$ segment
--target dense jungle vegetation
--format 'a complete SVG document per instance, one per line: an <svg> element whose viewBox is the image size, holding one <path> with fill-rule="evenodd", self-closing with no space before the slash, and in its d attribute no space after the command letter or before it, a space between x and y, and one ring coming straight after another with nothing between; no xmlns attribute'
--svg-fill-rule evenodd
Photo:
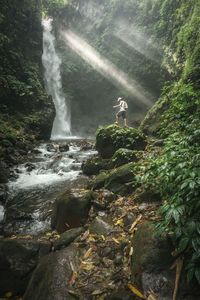
<svg viewBox="0 0 200 300"><path fill-rule="evenodd" d="M137 126L149 140L155 139L161 141L163 145L161 151L155 152L150 147L145 161L138 163L137 174L137 185L158 192L163 199L159 212L159 219L156 223L157 232L162 235L167 233L173 240L176 257L183 257L185 274L188 280L200 283L200 0L73 0L69 1L59 0L19 0L1 0L0 21L0 137L2 141L8 140L13 141L18 138L49 138L54 114L53 103L46 93L41 62L42 48L42 33L41 18L46 15L54 17L53 26L57 41L57 49L62 59L62 81L65 94L71 101L73 131L91 135L98 126L108 124L114 121L113 106L117 97L123 95L129 103L129 126ZM103 56L132 78L139 82L153 106L149 109L135 98L126 90L96 71L63 42L60 30L73 30ZM138 48L127 43L132 39ZM4 152L2 144L0 150Z"/></svg>

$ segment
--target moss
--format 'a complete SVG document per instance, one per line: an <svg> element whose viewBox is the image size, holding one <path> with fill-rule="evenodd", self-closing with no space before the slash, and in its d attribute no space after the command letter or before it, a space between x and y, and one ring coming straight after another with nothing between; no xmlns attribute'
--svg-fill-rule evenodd
<svg viewBox="0 0 200 300"><path fill-rule="evenodd" d="M144 150L147 144L145 135L140 131L136 129L127 127L123 128L116 125L112 125L98 129L96 136L96 148L102 158L111 158L112 156L118 149L123 148L133 150Z"/></svg>
<svg viewBox="0 0 200 300"><path fill-rule="evenodd" d="M89 159L84 163L83 162L82 169L83 173L88 176L95 175L97 175L100 171L107 170L111 169L112 167L110 160L98 158L99 157L96 157Z"/></svg>
<svg viewBox="0 0 200 300"><path fill-rule="evenodd" d="M113 166L116 167L123 165L130 162L134 162L138 161L139 158L138 151L130 150L122 148L120 148L120 149L116 151L112 157L111 161Z"/></svg>

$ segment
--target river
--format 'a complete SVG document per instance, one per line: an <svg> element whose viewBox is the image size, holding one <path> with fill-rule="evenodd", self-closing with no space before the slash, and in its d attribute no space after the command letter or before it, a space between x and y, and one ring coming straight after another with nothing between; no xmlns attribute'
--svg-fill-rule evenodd
<svg viewBox="0 0 200 300"><path fill-rule="evenodd" d="M95 150L93 150L90 144L84 148L83 145L89 143L82 140L71 140L66 141L69 146L69 150L62 149L62 153L56 149L59 146L64 148L67 143L63 141L58 143L53 148L53 143L42 143L31 153L25 163L18 166L14 170L17 178L15 180L8 182L8 198L5 207L6 208L0 207L0 216L3 221L5 235L18 234L28 234L35 235L50 230L52 207L58 194L69 188L76 187L84 187L86 184L88 179L82 174L81 168L82 162L95 154Z"/></svg>

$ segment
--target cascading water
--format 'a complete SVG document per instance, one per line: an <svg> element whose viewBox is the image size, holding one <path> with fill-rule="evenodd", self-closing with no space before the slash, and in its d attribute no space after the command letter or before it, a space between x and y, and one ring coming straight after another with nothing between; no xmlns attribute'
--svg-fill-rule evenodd
<svg viewBox="0 0 200 300"><path fill-rule="evenodd" d="M52 130L51 135L52 140L64 139L71 135L71 122L70 105L63 93L62 88L61 75L60 68L61 64L61 60L56 52L55 45L55 37L52 32L52 19L48 18L49 19L43 19L42 23L43 25L43 52L42 59L43 65L45 69L45 74L46 86L48 94L52 96L56 111L56 116L54 121Z"/></svg>

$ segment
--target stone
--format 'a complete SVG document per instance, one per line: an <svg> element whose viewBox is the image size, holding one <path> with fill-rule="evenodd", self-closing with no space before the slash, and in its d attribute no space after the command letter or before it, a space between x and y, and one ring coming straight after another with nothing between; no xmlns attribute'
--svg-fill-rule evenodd
<svg viewBox="0 0 200 300"><path fill-rule="evenodd" d="M79 259L78 260L79 254L77 247L72 245L60 251L55 252L48 255L43 258L39 263L33 274L23 298L23 300L73 300L78 299L69 293L69 288L68 283L71 277L72 273L78 271Z"/></svg>
<svg viewBox="0 0 200 300"><path fill-rule="evenodd" d="M54 242L53 246L54 250L58 250L64 247L66 247L75 240L78 236L82 234L85 230L83 227L77 227L79 228L74 228L67 231L60 235L60 238Z"/></svg>
<svg viewBox="0 0 200 300"><path fill-rule="evenodd" d="M53 212L52 219L51 223L52 229L56 229L60 234L71 228L83 226L82 225L86 222L91 205L91 201L96 197L92 191L87 190L71 189L73 190L68 190L58 196L55 202Z"/></svg>
<svg viewBox="0 0 200 300"><path fill-rule="evenodd" d="M82 166L82 170L84 174L88 176L95 175L99 174L99 172L105 170L109 170L111 167L110 160L103 159L96 157L94 157L89 159L85 162L83 162Z"/></svg>
<svg viewBox="0 0 200 300"><path fill-rule="evenodd" d="M152 288L154 292L159 294L158 299L172 299L172 295L175 278L175 272L169 269L173 263L174 259L171 255L171 253L173 250L173 246L170 240L166 237L159 238L155 234L155 230L153 226L150 222L144 222L137 227L137 230L133 238L132 243L134 250L131 263L132 281L138 285L142 289L146 292Z"/></svg>
<svg viewBox="0 0 200 300"><path fill-rule="evenodd" d="M97 132L96 139L96 148L100 156L107 159L111 158L116 151L121 148L129 149L130 150L144 150L147 144L146 138L144 134L140 131L136 129L132 128L126 127L123 128L116 125L111 125L109 126L100 128Z"/></svg>
<svg viewBox="0 0 200 300"><path fill-rule="evenodd" d="M69 145L65 143L66 144L60 144L59 147L59 151L61 152L65 152L69 151Z"/></svg>
<svg viewBox="0 0 200 300"><path fill-rule="evenodd" d="M133 189L135 177L134 174L134 169L135 165L134 163L130 163L117 168L112 170L107 178L106 178L104 186L106 189L110 190L114 193L122 195L130 194L135 189Z"/></svg>
<svg viewBox="0 0 200 300"><path fill-rule="evenodd" d="M2 296L6 293L11 291L13 295L19 294L23 294L30 279L32 273L38 262L40 256L46 255L50 250L50 242L24 239L2 239L0 242L0 296Z"/></svg>
<svg viewBox="0 0 200 300"><path fill-rule="evenodd" d="M106 179L109 177L109 172L101 172L100 174L96 176L93 180L91 180L89 184L89 188L93 188L94 190L103 188L105 184Z"/></svg>
<svg viewBox="0 0 200 300"><path fill-rule="evenodd" d="M163 199L161 199L161 195L157 192L151 189L143 188L144 187L139 187L135 192L135 194L134 201L138 203L144 203L142 202L148 203L155 202L159 202Z"/></svg>
<svg viewBox="0 0 200 300"><path fill-rule="evenodd" d="M107 222L102 219L103 218L97 217L96 217L92 223L90 225L89 229L91 233L94 233L100 235L109 235L112 231L113 233L114 228Z"/></svg>

